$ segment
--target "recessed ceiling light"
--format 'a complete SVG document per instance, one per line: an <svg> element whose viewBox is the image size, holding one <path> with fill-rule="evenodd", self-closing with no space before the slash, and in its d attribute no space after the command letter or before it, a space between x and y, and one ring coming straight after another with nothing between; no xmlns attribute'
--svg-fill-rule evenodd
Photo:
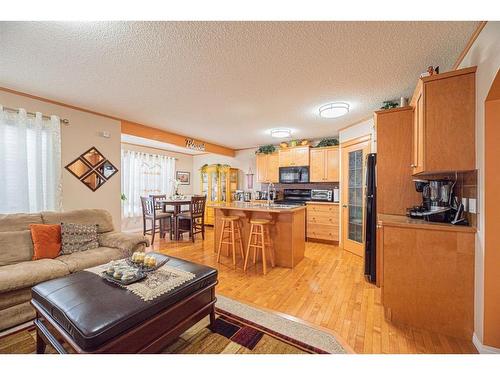
<svg viewBox="0 0 500 375"><path fill-rule="evenodd" d="M272 137L277 138L286 138L291 136L291 129L285 128L277 128L275 129L271 129L270 133Z"/></svg>
<svg viewBox="0 0 500 375"><path fill-rule="evenodd" d="M319 107L319 115L320 117L329 119L334 118L340 117L348 113L349 111L349 104L344 102L335 102L331 103L328 103Z"/></svg>

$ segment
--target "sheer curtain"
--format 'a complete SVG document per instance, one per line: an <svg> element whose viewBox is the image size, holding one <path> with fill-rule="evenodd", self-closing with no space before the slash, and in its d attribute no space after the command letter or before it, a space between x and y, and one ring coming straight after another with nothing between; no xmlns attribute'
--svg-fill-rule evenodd
<svg viewBox="0 0 500 375"><path fill-rule="evenodd" d="M142 212L140 197L152 194L166 194L167 197L172 195L174 191L175 167L175 158L154 154L149 154L128 150L122 150L121 156L122 162L122 169L121 173L122 179L122 192L127 197L123 204L123 216L127 218L141 216Z"/></svg>
<svg viewBox="0 0 500 375"><path fill-rule="evenodd" d="M57 116L53 116L49 119L43 118L42 114L37 111L36 116L29 116L25 109L19 109L18 113L5 110L0 105L0 175L2 179L0 183L0 213L37 212L47 210L61 210L62 187L61 182L61 146L60 121Z"/></svg>

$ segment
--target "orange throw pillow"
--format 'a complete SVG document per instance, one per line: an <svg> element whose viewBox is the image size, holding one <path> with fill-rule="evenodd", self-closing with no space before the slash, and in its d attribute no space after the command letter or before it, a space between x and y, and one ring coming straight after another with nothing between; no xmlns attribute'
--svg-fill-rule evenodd
<svg viewBox="0 0 500 375"><path fill-rule="evenodd" d="M32 239L34 246L33 260L48 258L53 259L59 255L61 248L61 225L43 224L31 224L30 227Z"/></svg>

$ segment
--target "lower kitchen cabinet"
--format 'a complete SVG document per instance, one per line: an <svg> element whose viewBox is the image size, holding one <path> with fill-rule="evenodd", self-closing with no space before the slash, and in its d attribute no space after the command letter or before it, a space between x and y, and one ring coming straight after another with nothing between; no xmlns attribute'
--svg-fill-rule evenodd
<svg viewBox="0 0 500 375"><path fill-rule="evenodd" d="M308 240L315 240L326 241L334 243L338 243L339 239L339 207L338 203L307 203L307 218L306 235Z"/></svg>
<svg viewBox="0 0 500 375"><path fill-rule="evenodd" d="M473 334L474 308L474 265L475 229L471 227L459 227L448 224L429 223L395 215L379 215L379 224L377 240L377 282L381 287L385 318L395 323L423 329L451 336L470 340Z"/></svg>

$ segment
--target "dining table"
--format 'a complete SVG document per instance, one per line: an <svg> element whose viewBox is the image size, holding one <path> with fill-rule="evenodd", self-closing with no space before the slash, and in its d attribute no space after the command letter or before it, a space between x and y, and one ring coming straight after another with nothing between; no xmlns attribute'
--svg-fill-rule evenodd
<svg viewBox="0 0 500 375"><path fill-rule="evenodd" d="M180 212L181 214L182 206L185 205L189 205L191 202L191 196L183 196L178 198L174 198L158 199L154 202L159 205L164 213L167 211L167 206L174 206L174 213L173 228L175 236L175 240L179 240L179 232L177 226L177 220L175 219Z"/></svg>

